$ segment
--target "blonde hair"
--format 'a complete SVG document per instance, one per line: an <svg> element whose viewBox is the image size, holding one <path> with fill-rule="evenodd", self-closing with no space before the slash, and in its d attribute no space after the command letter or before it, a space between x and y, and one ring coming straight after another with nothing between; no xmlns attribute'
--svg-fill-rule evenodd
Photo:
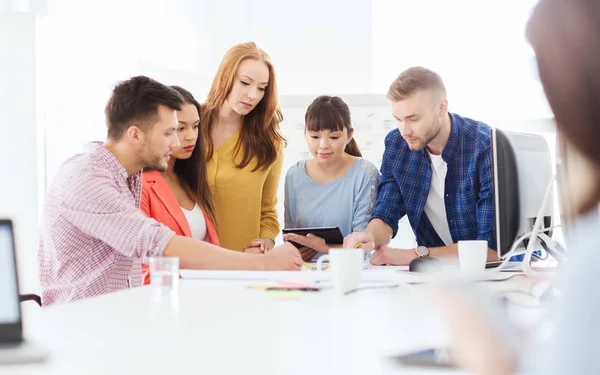
<svg viewBox="0 0 600 375"><path fill-rule="evenodd" d="M446 91L445 86L440 76L436 73L424 67L412 67L403 71L393 82L390 87L386 96L388 100L395 101L400 101L405 99L418 90L425 90L438 91L444 98L446 95Z"/></svg>

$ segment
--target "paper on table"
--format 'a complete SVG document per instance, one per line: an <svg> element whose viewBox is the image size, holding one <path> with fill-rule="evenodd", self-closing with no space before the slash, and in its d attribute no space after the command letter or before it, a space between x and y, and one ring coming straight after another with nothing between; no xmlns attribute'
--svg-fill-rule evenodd
<svg viewBox="0 0 600 375"><path fill-rule="evenodd" d="M383 269L387 270L402 271L409 271L409 267L408 265L404 266L375 266L370 264L368 265L367 265L365 269L368 270L374 270L372 271Z"/></svg>
<svg viewBox="0 0 600 375"><path fill-rule="evenodd" d="M200 279L223 280L255 280L270 281L291 280L314 281L331 281L331 272L326 272L310 271L306 272L298 271L232 271L210 270L179 270L183 279ZM397 277L393 270L382 270L379 272L372 270L366 270L362 276L362 281L392 281Z"/></svg>
<svg viewBox="0 0 600 375"><path fill-rule="evenodd" d="M470 282L493 281L504 281L516 275L515 273L497 272L492 272L488 271L475 275L470 275L459 272L461 271L456 272L448 271L439 273L437 272L427 272L423 273L415 272L406 272L397 270L396 273L398 277L397 281L404 283L413 284L438 283L457 282Z"/></svg>

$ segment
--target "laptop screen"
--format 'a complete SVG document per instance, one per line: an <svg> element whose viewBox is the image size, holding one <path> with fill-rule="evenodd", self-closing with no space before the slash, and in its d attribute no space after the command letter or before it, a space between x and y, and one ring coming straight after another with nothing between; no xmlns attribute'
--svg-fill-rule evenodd
<svg viewBox="0 0 600 375"><path fill-rule="evenodd" d="M0 325L5 324L11 324L18 323L20 319L19 301L17 283L17 276L15 266L15 255L12 230L12 226L6 222L0 222Z"/></svg>

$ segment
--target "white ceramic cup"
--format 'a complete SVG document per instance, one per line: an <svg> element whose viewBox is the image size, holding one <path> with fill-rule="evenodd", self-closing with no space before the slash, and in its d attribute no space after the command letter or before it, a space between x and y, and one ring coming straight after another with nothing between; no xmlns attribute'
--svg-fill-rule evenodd
<svg viewBox="0 0 600 375"><path fill-rule="evenodd" d="M473 240L469 241L458 241L458 251L460 268L462 272L470 274L476 274L483 273L485 270L488 248L488 243L484 240Z"/></svg>
<svg viewBox="0 0 600 375"><path fill-rule="evenodd" d="M329 254L321 256L318 260L316 270L322 271L322 261L329 260L330 266L329 268L332 275L332 282L335 290L341 293L345 293L358 288L361 280L361 274L364 267L364 258L365 252L361 249L330 249Z"/></svg>

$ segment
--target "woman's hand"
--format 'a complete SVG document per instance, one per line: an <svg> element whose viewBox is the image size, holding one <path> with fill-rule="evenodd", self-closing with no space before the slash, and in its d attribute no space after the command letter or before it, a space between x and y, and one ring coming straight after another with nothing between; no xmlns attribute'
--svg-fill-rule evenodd
<svg viewBox="0 0 600 375"><path fill-rule="evenodd" d="M264 253L268 252L273 249L274 245L274 241L270 239L266 238L260 238L252 241L247 245L245 246L243 250L244 252L253 253L258 253L257 248L260 252L260 253Z"/></svg>
<svg viewBox="0 0 600 375"><path fill-rule="evenodd" d="M293 233L283 234L284 239L297 243L305 247L321 253L328 253L329 248L327 244L324 239L315 235L309 233L305 236Z"/></svg>
<svg viewBox="0 0 600 375"><path fill-rule="evenodd" d="M302 248L298 249L302 258L302 260L306 262L310 262L318 252L310 248L306 247L300 247Z"/></svg>

